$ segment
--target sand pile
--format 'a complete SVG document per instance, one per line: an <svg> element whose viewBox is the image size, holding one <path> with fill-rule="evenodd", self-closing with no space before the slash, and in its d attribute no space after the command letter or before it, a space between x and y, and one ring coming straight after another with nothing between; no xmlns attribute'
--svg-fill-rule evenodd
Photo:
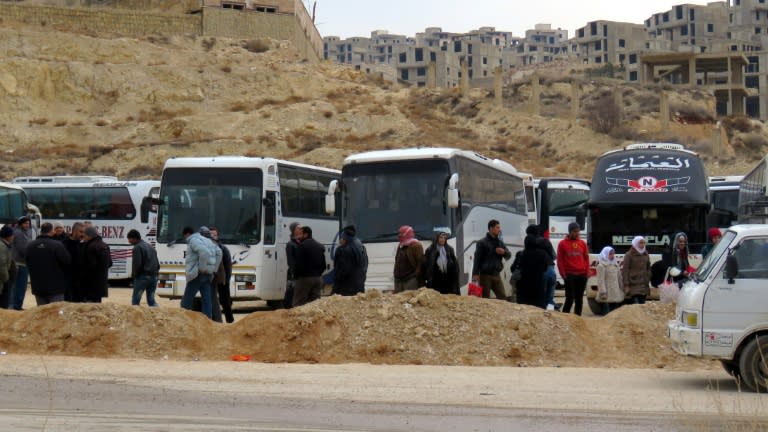
<svg viewBox="0 0 768 432"><path fill-rule="evenodd" d="M324 363L368 362L378 364L547 366L653 368L700 368L713 366L713 362L682 357L672 352L665 337L665 324L675 314L672 306L655 303L626 306L603 318L589 319L509 303L469 297L442 296L430 289L396 295L384 295L375 291L349 298L329 297L297 309L254 313L232 325L213 323L198 313L172 308L151 308L104 304L55 304L19 312L0 310L0 350L15 354L44 354L114 358L227 360L234 354L250 354L254 361Z"/></svg>

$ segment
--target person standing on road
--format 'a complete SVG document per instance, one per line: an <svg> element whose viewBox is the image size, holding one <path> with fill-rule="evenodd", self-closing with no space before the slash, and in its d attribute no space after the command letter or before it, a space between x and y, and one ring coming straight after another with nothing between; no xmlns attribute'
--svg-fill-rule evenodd
<svg viewBox="0 0 768 432"><path fill-rule="evenodd" d="M568 230L569 234L559 243L557 251L557 262L558 270L565 283L566 298L562 308L563 312L570 313L571 306L574 306L574 313L580 316L582 313L584 295L590 266L588 250L586 243L580 239L580 227L578 223L573 222L568 225Z"/></svg>
<svg viewBox="0 0 768 432"><path fill-rule="evenodd" d="M67 284L66 273L71 261L69 254L61 242L53 238L53 224L46 222L41 225L40 236L27 245L26 260L29 269L32 293L35 297L38 307L52 303L64 301Z"/></svg>
<svg viewBox="0 0 768 432"><path fill-rule="evenodd" d="M460 295L459 287L458 266L458 261L454 250L447 242L448 238L448 234L444 232L437 233L435 241L427 248L425 255L426 281L426 286L436 290L442 294L451 294Z"/></svg>
<svg viewBox="0 0 768 432"><path fill-rule="evenodd" d="M286 246L286 253L288 268L287 272L286 291L284 297L283 304L284 308L291 308L293 303L293 296L295 285L295 266L298 247L301 241L302 233L302 226L297 222L292 222L289 226L290 234L290 238Z"/></svg>
<svg viewBox="0 0 768 432"><path fill-rule="evenodd" d="M84 224L80 222L75 222L72 226L69 234L62 242L64 246L71 258L71 263L67 270L67 289L65 292L65 301L72 302L82 302L83 298L80 281L84 243L83 241L84 233Z"/></svg>
<svg viewBox="0 0 768 432"><path fill-rule="evenodd" d="M722 234L719 228L713 227L708 230L708 236L711 242L703 246L701 251L702 259L706 257L711 251L719 242L722 237Z"/></svg>
<svg viewBox="0 0 768 432"><path fill-rule="evenodd" d="M222 253L222 260L215 274L213 282L213 289L218 293L219 303L225 319L228 324L234 322L234 317L232 307L232 301L230 291L230 284L232 273L232 262L231 253L227 247L219 240L219 230L215 227L210 227L211 234L211 238L220 249Z"/></svg>
<svg viewBox="0 0 768 432"><path fill-rule="evenodd" d="M22 310L27 288L29 273L26 262L26 254L28 243L35 239L35 234L31 227L31 221L29 217L25 216L18 219L13 238L12 252L17 270L15 285L11 293L9 309Z"/></svg>
<svg viewBox="0 0 768 432"><path fill-rule="evenodd" d="M606 246L602 250L598 258L597 273L597 281L598 291L595 300L601 304L601 311L604 316L621 306L625 298L622 275L617 261L615 258L615 250L610 246Z"/></svg>
<svg viewBox="0 0 768 432"><path fill-rule="evenodd" d="M538 226L532 225L533 230L527 230L528 235L524 238L524 248L520 257L519 266L521 270L521 277L517 284L517 303L524 304L543 308L547 308L547 281L545 277L550 257L546 250L543 241L543 237L538 237Z"/></svg>
<svg viewBox="0 0 768 432"><path fill-rule="evenodd" d="M181 308L192 310L194 299L199 291L201 298L201 312L210 319L213 319L212 288L212 279L214 272L218 269L222 256L222 252L209 237L211 231L205 226L201 226L198 233L194 233L191 227L184 227L183 234L188 243L185 261L185 269L187 284L181 302Z"/></svg>
<svg viewBox="0 0 768 432"><path fill-rule="evenodd" d="M680 232L675 235L671 249L668 249L662 256L662 260L667 268L676 268L680 270L680 273L676 276L672 277L672 281L676 283L680 286L687 280L690 274L691 267L689 261L689 252L687 234Z"/></svg>
<svg viewBox="0 0 768 432"><path fill-rule="evenodd" d="M142 239L140 234L137 230L133 229L128 232L127 237L129 243L133 245L132 256L132 274L133 282L132 305L139 306L143 293L146 292L146 300L149 307L157 307L158 305L155 299L155 293L157 284L159 269L159 263L156 251L152 246Z"/></svg>
<svg viewBox="0 0 768 432"><path fill-rule="evenodd" d="M422 272L422 267L424 255L424 250L420 241L416 239L414 229L410 226L404 225L399 228L398 233L398 238L399 242L396 253L393 273L394 279L394 294L399 293L404 291L417 290L422 284L423 277Z"/></svg>
<svg viewBox="0 0 768 432"><path fill-rule="evenodd" d="M294 290L293 307L297 307L311 302L320 298L323 285L322 274L326 271L325 247L321 244L312 238L312 229L305 225L302 229L302 239L297 251L296 260L296 278Z"/></svg>
<svg viewBox="0 0 768 432"><path fill-rule="evenodd" d="M348 226L343 229L340 235L340 244L336 249L334 256L334 279L332 293L344 296L353 296L364 291L364 287L368 262L367 254L365 248L362 244L356 237L356 230L354 226Z"/></svg>
<svg viewBox="0 0 768 432"><path fill-rule="evenodd" d="M67 237L65 231L64 225L59 221L55 221L54 223L53 221L53 232L51 236L54 240L61 241L62 241Z"/></svg>
<svg viewBox="0 0 768 432"><path fill-rule="evenodd" d="M550 305L553 309L556 307L554 298L557 281L557 275L555 269L556 253L549 239L545 238L541 228L537 225L530 225L526 230L527 236L534 236L537 246L545 252L545 261L547 265L543 278L543 282L545 295L545 308Z"/></svg>
<svg viewBox="0 0 768 432"><path fill-rule="evenodd" d="M501 238L501 226L498 220L493 219L488 222L488 231L485 237L477 242L474 257L474 261L472 273L472 280L482 286L483 298L490 298L491 290L497 299L502 300L507 300L507 298L500 274L503 268L503 259L511 259L511 253L507 248Z"/></svg>
<svg viewBox="0 0 768 432"><path fill-rule="evenodd" d="M83 302L94 303L101 303L103 298L108 296L108 275L109 269L112 265L111 252L109 247L98 234L97 228L89 225L84 231L84 238L83 255L81 264L82 274L80 279L83 298Z"/></svg>
<svg viewBox="0 0 768 432"><path fill-rule="evenodd" d="M646 240L641 236L636 236L632 242L632 246L624 256L622 274L624 291L628 295L630 295L634 304L644 304L647 297L650 293L650 258L646 248Z"/></svg>
<svg viewBox="0 0 768 432"><path fill-rule="evenodd" d="M11 250L13 241L14 231L10 226L4 225L0 230L0 309L8 309L10 297L15 284L16 268Z"/></svg>

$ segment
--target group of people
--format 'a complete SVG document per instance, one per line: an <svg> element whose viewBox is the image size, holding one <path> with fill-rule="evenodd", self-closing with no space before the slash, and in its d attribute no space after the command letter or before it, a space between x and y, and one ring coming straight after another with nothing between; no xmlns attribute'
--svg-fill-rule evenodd
<svg viewBox="0 0 768 432"><path fill-rule="evenodd" d="M14 226L5 225L0 230L0 308L23 310L28 282L38 306L60 301L101 303L103 297L108 297L108 272L112 264L110 248L102 239L97 230L87 222L73 224L68 235L61 223L43 223L37 235L31 227L31 219L25 216L20 218Z"/></svg>
<svg viewBox="0 0 768 432"><path fill-rule="evenodd" d="M187 283L181 301L181 307L192 311L196 295L200 294L201 311L205 316L214 321L232 323L234 319L230 289L230 283L232 272L232 260L230 251L219 239L219 230L215 227L202 226L196 231L191 227L183 227L182 234L188 244L185 256L185 274Z"/></svg>
<svg viewBox="0 0 768 432"><path fill-rule="evenodd" d="M311 227L301 225L297 222L292 222L289 227L291 234L291 239L286 245L286 252L288 265L287 284L284 306L288 308L304 305L320 298L324 283L323 274L327 268L324 246L313 238ZM332 293L345 296L353 296L364 291L368 262L366 250L356 235L356 229L353 225L343 228L339 235L339 244L333 255L333 286Z"/></svg>

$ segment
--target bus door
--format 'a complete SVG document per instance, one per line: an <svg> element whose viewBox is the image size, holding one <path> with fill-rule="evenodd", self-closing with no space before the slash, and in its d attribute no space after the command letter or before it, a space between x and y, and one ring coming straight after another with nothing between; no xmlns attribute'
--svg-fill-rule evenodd
<svg viewBox="0 0 768 432"><path fill-rule="evenodd" d="M278 271L277 228L277 193L274 191L267 191L264 201L264 220L263 253L261 273L261 287L257 286L257 290L260 291L260 297L271 300L283 297L283 292L282 285L277 282L281 279L285 279L285 275L279 276Z"/></svg>

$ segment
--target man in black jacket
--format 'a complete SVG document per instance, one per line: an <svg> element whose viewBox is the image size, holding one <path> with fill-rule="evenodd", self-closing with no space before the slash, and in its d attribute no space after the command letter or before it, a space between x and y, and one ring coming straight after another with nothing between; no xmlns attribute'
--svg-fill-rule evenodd
<svg viewBox="0 0 768 432"><path fill-rule="evenodd" d="M302 240L298 248L296 257L295 280L293 299L293 307L300 306L320 298L323 284L322 275L326 269L325 250L324 246L312 238L312 232L311 228L306 226L302 228Z"/></svg>
<svg viewBox="0 0 768 432"><path fill-rule="evenodd" d="M148 306L153 307L157 307L158 305L155 299L155 294L159 269L159 263L156 251L150 244L141 239L140 233L137 230L133 229L128 232L127 237L129 243L133 245L132 256L132 270L133 284L132 305L139 306L143 293L146 292L146 298Z"/></svg>
<svg viewBox="0 0 768 432"><path fill-rule="evenodd" d="M477 242L474 258L472 276L472 280L480 285L483 291L483 298L490 298L490 292L492 291L497 299L506 300L507 298L500 273L503 268L503 259L507 259L511 258L511 254L500 238L501 228L499 220L492 219L488 223L488 231L485 237Z"/></svg>
<svg viewBox="0 0 768 432"><path fill-rule="evenodd" d="M101 303L103 297L108 297L108 273L109 269L112 265L111 252L109 246L105 243L95 227L89 225L84 232L84 237L85 243L83 249L82 264L81 269L82 271L80 280L82 289L83 301L90 303Z"/></svg>
<svg viewBox="0 0 768 432"><path fill-rule="evenodd" d="M298 248L301 241L302 233L302 226L297 222L293 222L289 225L290 237L289 241L286 245L286 253L288 268L286 278L286 289L283 301L283 306L288 309L292 307L295 281L295 265Z"/></svg>
<svg viewBox="0 0 768 432"><path fill-rule="evenodd" d="M368 262L367 254L365 248L360 241L356 239L356 231L354 226L350 226L343 229L340 236L340 244L335 253L334 260L334 274L333 294L337 294L345 296L353 296L364 291L364 287Z"/></svg>
<svg viewBox="0 0 768 432"><path fill-rule="evenodd" d="M41 227L40 236L28 244L26 252L26 260L30 275L32 293L35 297L38 306L64 301L68 281L66 272L71 260L70 256L61 242L51 237L53 230L53 224L45 222Z"/></svg>

